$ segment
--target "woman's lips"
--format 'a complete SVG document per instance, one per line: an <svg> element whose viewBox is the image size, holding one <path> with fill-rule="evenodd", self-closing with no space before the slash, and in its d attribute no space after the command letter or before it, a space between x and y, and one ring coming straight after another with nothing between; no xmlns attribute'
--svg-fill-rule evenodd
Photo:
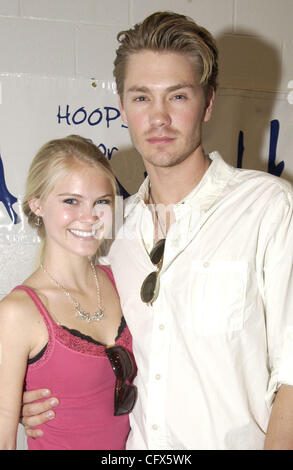
<svg viewBox="0 0 293 470"><path fill-rule="evenodd" d="M84 231L73 229L69 229L69 231L74 237L84 241L91 241L96 240L92 231Z"/></svg>

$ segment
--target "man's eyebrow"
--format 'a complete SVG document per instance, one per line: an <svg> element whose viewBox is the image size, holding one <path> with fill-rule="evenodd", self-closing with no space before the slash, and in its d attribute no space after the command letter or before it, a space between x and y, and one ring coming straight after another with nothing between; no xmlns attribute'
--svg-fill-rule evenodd
<svg viewBox="0 0 293 470"><path fill-rule="evenodd" d="M194 84L186 83L180 83L173 86L168 87L167 89L169 92L176 91L180 89L188 88L190 89L194 89L195 87L195 85Z"/></svg>
<svg viewBox="0 0 293 470"><path fill-rule="evenodd" d="M148 87L136 85L133 86L128 89L127 88L127 92L141 92L145 93L150 91Z"/></svg>
<svg viewBox="0 0 293 470"><path fill-rule="evenodd" d="M193 89L195 88L195 85L190 83L180 83L176 84L166 88L167 93L168 92L177 91L177 90L186 88ZM129 92L137 92L146 93L151 91L149 87L137 85L133 85L126 91Z"/></svg>

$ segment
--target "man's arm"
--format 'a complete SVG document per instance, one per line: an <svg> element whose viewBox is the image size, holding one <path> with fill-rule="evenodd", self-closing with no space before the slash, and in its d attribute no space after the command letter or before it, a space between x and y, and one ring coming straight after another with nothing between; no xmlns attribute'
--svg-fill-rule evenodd
<svg viewBox="0 0 293 470"><path fill-rule="evenodd" d="M263 289L266 314L266 321L268 356L268 363L270 374L266 397L267 406L272 408L264 449L293 449L293 371L292 367L293 347L293 245L293 196L292 189L280 192L268 206L263 221L264 230L262 235L266 234L267 240L264 258L263 273Z"/></svg>
<svg viewBox="0 0 293 470"><path fill-rule="evenodd" d="M276 395L273 406L269 423L264 450L293 450L293 386L287 385L282 385L279 389Z"/></svg>
<svg viewBox="0 0 293 470"><path fill-rule="evenodd" d="M23 397L22 417L21 422L24 425L26 434L29 437L37 438L43 435L42 430L38 429L31 429L32 426L38 426L50 420L55 418L55 412L51 409L59 404L58 399L51 397L44 401L35 403L35 401L49 397L51 393L48 389L42 389L38 390L28 391L24 392Z"/></svg>

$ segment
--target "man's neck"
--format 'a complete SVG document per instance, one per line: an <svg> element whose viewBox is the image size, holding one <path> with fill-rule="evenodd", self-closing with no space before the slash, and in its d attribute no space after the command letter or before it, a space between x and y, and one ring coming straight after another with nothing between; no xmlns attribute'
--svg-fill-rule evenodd
<svg viewBox="0 0 293 470"><path fill-rule="evenodd" d="M156 167L147 168L148 173L150 180L152 198L156 204L162 204L166 206L180 202L183 199L198 185L208 168L211 162L208 156L201 152L196 159L187 159L178 165L166 168Z"/></svg>

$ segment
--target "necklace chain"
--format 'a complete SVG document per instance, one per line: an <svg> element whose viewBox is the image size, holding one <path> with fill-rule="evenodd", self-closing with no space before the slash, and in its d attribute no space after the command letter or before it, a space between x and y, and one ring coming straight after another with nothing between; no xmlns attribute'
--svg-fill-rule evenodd
<svg viewBox="0 0 293 470"><path fill-rule="evenodd" d="M158 212L158 211L155 206L154 208L155 218L157 221L159 227L163 236L163 238L166 238L166 223L165 226L165 230L163 230ZM151 188L149 188L149 203L154 204L152 205L156 206L156 204L153 199L151 192Z"/></svg>
<svg viewBox="0 0 293 470"><path fill-rule="evenodd" d="M88 323L102 320L104 317L104 309L101 303L100 287L97 275L96 270L91 260L90 265L92 270L95 281L97 294L97 299L98 309L91 315L82 309L79 302L71 295L69 291L64 288L45 268L41 262L40 266L44 273L46 273L54 284L60 289L61 289L66 296L71 300L77 313L77 317L88 322Z"/></svg>

